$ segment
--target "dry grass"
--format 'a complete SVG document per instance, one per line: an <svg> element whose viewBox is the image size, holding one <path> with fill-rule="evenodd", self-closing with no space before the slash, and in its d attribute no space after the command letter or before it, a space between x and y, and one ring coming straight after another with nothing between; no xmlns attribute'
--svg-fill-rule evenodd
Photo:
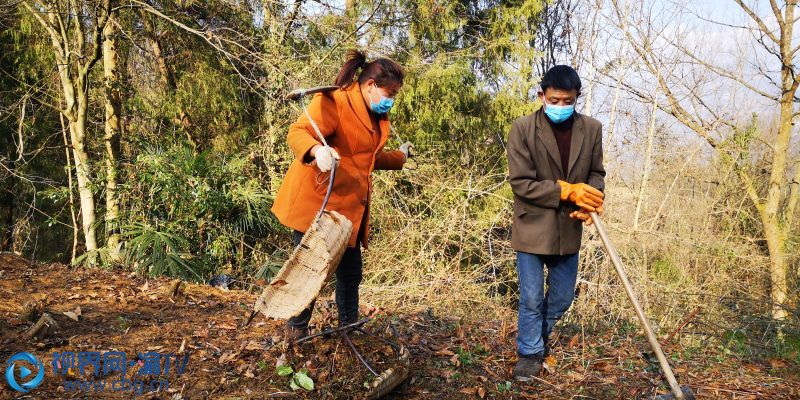
<svg viewBox="0 0 800 400"><path fill-rule="evenodd" d="M693 314L690 322L675 339L689 345L728 344L732 333L745 332L745 342L753 352L776 348L770 336L775 329L768 317L768 257L752 228L752 212L740 198L731 196L735 182L727 184L698 168L673 182L674 173L665 167L655 170L637 231L631 227L637 192L620 179L609 179L605 221L642 303L662 338L667 336ZM515 318L516 288L515 254L509 246L511 215L511 191L502 174L487 174L471 168L452 169L440 164L422 163L418 170L377 175L372 218L376 233L365 256L365 281L363 287L364 301L403 312L412 312L430 308L436 313L470 320ZM635 319L629 302L593 228L584 229L578 297L564 323L592 327L634 326Z"/></svg>

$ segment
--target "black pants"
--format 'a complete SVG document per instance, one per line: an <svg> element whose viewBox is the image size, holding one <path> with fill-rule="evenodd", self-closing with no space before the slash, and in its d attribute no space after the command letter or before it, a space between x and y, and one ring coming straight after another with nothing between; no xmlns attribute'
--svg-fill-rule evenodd
<svg viewBox="0 0 800 400"><path fill-rule="evenodd" d="M354 248L347 247L345 251L336 271L336 279L335 296L339 317L339 324L343 325L358 321L359 301L359 286L362 280L362 272L363 266L362 257L359 244ZM288 320L289 325L298 328L306 328L310 321L314 305L313 301L310 306L304 310L298 315ZM304 234L298 231L293 231L293 238L295 245L299 244Z"/></svg>

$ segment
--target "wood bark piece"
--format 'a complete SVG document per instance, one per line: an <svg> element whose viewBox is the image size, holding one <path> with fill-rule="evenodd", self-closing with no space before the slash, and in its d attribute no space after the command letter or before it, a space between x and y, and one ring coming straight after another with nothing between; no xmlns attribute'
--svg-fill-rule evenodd
<svg viewBox="0 0 800 400"><path fill-rule="evenodd" d="M35 300L31 300L24 304L20 311L20 319L24 321L36 321L40 316L44 308L43 304Z"/></svg>
<svg viewBox="0 0 800 400"><path fill-rule="evenodd" d="M43 340L48 337L54 334L60 327L56 321L47 313L44 313L40 318L25 334L29 338L34 338L38 340Z"/></svg>
<svg viewBox="0 0 800 400"><path fill-rule="evenodd" d="M400 351L399 365L386 370L377 377L371 384L366 396L366 400L373 400L378 399L390 393L404 381L408 378L410 366L409 355L407 348L403 347Z"/></svg>
<svg viewBox="0 0 800 400"><path fill-rule="evenodd" d="M297 315L310 305L317 296L327 280L336 270L344 252L353 229L352 222L342 215L334 211L326 211L308 230L297 247L270 284L263 291L256 302L255 310L261 312L268 318L287 319Z"/></svg>

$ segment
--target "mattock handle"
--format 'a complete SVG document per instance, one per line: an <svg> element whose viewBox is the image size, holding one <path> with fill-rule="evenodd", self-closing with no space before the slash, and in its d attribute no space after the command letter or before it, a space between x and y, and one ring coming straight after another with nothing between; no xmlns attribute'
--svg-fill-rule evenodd
<svg viewBox="0 0 800 400"><path fill-rule="evenodd" d="M673 395L676 399L683 400L685 397L678 383L662 349L653 331L640 303L626 274L621 259L609 238L602 220L596 212L592 211L590 215L603 244L623 284L627 295L634 307L638 318L645 331L648 341L658 360L662 370L668 382Z"/></svg>

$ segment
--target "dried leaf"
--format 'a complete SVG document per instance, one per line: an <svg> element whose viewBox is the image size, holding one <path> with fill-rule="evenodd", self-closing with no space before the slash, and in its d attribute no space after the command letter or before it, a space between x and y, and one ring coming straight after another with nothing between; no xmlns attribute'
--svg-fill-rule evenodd
<svg viewBox="0 0 800 400"><path fill-rule="evenodd" d="M278 279L270 283L270 285L276 288L279 288L289 283L282 279Z"/></svg>
<svg viewBox="0 0 800 400"><path fill-rule="evenodd" d="M282 353L276 360L276 367L280 367L286 365L287 363L287 358L285 353Z"/></svg>
<svg viewBox="0 0 800 400"><path fill-rule="evenodd" d="M770 358L772 359L769 359L770 364L773 369L779 369L786 368L787 364L784 360L779 359L775 358Z"/></svg>
<svg viewBox="0 0 800 400"><path fill-rule="evenodd" d="M460 393L468 395L475 395L476 393L476 389L472 387L468 387L470 388L464 388L458 391Z"/></svg>
<svg viewBox="0 0 800 400"><path fill-rule="evenodd" d="M569 380L574 381L581 381L584 379L584 375L573 371L568 371L566 375Z"/></svg>
<svg viewBox="0 0 800 400"><path fill-rule="evenodd" d="M572 348L576 347L578 342L580 338L580 334L575 334L570 340L568 343L567 347Z"/></svg>
<svg viewBox="0 0 800 400"><path fill-rule="evenodd" d="M450 359L450 362L457 367L459 367L461 364L460 360L458 356L454 354Z"/></svg>
<svg viewBox="0 0 800 400"><path fill-rule="evenodd" d="M76 321L78 321L81 314L81 311L80 306L77 306L75 310L71 311L63 312L63 314L70 318Z"/></svg>
<svg viewBox="0 0 800 400"><path fill-rule="evenodd" d="M245 347L245 349L250 350L264 350L264 347L260 344L257 342L253 340L250 340Z"/></svg>
<svg viewBox="0 0 800 400"><path fill-rule="evenodd" d="M437 351L434 354L438 356L452 356L456 354L454 352L450 350L445 348Z"/></svg>

